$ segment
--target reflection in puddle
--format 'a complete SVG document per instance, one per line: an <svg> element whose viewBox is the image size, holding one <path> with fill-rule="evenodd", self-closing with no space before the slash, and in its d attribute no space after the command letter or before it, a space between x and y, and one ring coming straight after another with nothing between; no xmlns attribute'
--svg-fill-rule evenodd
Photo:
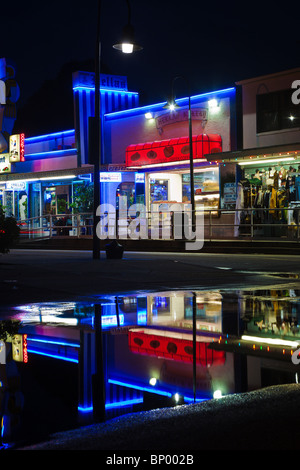
<svg viewBox="0 0 300 470"><path fill-rule="evenodd" d="M99 404L99 396L94 385L99 377L104 385L106 419L123 413L210 399L216 396L249 391L270 385L297 382L297 365L292 362L292 355L300 344L300 334L298 320L300 313L300 290L290 289L273 290L222 291L179 291L99 297L96 303L53 302L18 306L5 314L5 319L21 322L18 335L12 330L4 335L0 328L0 409L4 410L0 416L2 442L39 440L54 432L76 427L93 421L93 412ZM103 354L103 360L99 360L99 343Z"/></svg>

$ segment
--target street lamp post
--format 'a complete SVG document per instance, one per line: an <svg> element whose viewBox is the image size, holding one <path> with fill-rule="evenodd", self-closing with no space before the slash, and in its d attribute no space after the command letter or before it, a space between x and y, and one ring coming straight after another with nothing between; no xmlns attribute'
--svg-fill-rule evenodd
<svg viewBox="0 0 300 470"><path fill-rule="evenodd" d="M101 202L100 187L100 172L102 161L102 144L101 140L102 134L101 109L100 77L101 63L101 29L100 25L101 15L101 0L98 0L97 29L95 55L95 116L89 118L89 160L94 166L93 177L94 183L93 216L93 259L100 259L100 239L97 235L97 224L100 220L99 207ZM121 41L117 44L113 45L114 49L120 50L124 53L130 53L143 49L135 42L134 35L134 30L131 24L131 12L129 0L126 0L128 8L128 24L123 30L123 36Z"/></svg>
<svg viewBox="0 0 300 470"><path fill-rule="evenodd" d="M177 79L181 78L186 80L188 85L189 92L188 97L188 111L189 133L189 153L190 175L190 187L191 199L192 221L192 230L195 234L196 226L196 217L195 206L194 183L194 168L193 153L192 130L191 100L190 85L188 80L183 76L177 76L172 80L171 91L171 97L167 104L163 107L171 110L169 111L174 111L180 107L176 102L174 96L174 83Z"/></svg>

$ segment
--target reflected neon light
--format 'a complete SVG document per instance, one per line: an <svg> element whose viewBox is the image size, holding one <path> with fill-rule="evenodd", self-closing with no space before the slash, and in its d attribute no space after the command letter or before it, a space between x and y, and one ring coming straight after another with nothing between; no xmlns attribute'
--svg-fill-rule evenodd
<svg viewBox="0 0 300 470"><path fill-rule="evenodd" d="M125 407L137 404L143 403L143 398L139 398L135 399L131 399L118 402L106 403L105 405L105 409L108 409L120 407ZM78 406L78 410L82 413L88 413L93 412L93 406L88 406L84 407L82 406Z"/></svg>

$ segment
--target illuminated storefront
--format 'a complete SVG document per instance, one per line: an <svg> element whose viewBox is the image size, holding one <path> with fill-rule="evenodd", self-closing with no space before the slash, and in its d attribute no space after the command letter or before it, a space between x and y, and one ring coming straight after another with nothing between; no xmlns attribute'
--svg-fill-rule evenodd
<svg viewBox="0 0 300 470"><path fill-rule="evenodd" d="M114 158L124 159L127 169L135 172L144 184L144 201L141 196L139 201L146 205L148 211L165 210L170 205L177 203L183 206L191 201L190 191L189 144L188 131L188 97L177 101L182 108L174 113L164 109L164 103L157 104L109 114L105 115L105 140L110 142ZM206 93L191 97L191 109L193 132L193 149L195 200L197 204L203 204L207 209L219 208L221 204L221 171L219 165L214 161L208 161L205 155L216 156L226 149L236 148L235 109L235 88L229 88L211 93Z"/></svg>
<svg viewBox="0 0 300 470"><path fill-rule="evenodd" d="M292 99L293 91L292 84L299 76L300 68L249 79L236 83L242 91L243 96L241 122L243 129L243 149L223 152L218 155L219 166L234 168L235 176L235 195L233 207L236 211L234 233L235 237L253 236L295 238L299 238L300 180L300 109L299 104L295 104ZM207 159L212 161L211 155L207 155Z"/></svg>
<svg viewBox="0 0 300 470"><path fill-rule="evenodd" d="M11 136L11 143L14 147L10 153L0 154L0 202L6 207L6 214L15 216L18 220L22 220L50 215L56 215L68 213L74 211L74 203L80 212L91 213L93 178L93 167L88 161L88 118L94 114L94 74L82 72L78 72L73 75L73 94L75 115L74 117L76 128L33 137L17 136ZM102 118L106 112L130 108L138 104L138 94L127 90L127 78L110 75L101 75L101 110ZM134 186L134 175L129 172L123 175L124 165L111 165L111 155L103 151L106 160L102 162L100 176L102 198L107 201L116 204L118 190L123 191L124 184L129 180ZM22 151L18 157L16 152L17 144ZM91 196L88 205L85 201ZM78 199L85 203L79 204Z"/></svg>

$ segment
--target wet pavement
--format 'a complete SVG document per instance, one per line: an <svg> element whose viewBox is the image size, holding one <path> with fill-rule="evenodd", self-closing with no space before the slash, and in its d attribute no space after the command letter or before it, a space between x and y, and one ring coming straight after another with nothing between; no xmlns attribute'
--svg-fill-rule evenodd
<svg viewBox="0 0 300 470"><path fill-rule="evenodd" d="M74 449L112 451L138 450L193 451L195 456L200 449L298 449L298 412L299 406L298 365L291 360L300 343L300 292L298 258L276 255L261 256L205 254L201 255L128 253L123 260L92 260L90 252L59 252L15 250L1 258L0 284L2 297L0 319L21 321L20 333L26 335L26 363L17 361L7 354L6 364L0 364L0 391L4 392L10 382L22 392L23 407L22 424L14 440L7 427L2 439L7 445L2 448L45 450ZM93 414L93 406L97 405L93 391L93 381L99 366L96 353L99 339L104 352L105 400L105 422L99 423ZM20 344L9 343L7 351L20 351ZM101 328L97 322L96 306L100 306ZM216 391L222 398L213 398Z"/></svg>
<svg viewBox="0 0 300 470"><path fill-rule="evenodd" d="M287 284L291 280L289 276L300 275L299 256L250 254L235 255L206 253L189 254L185 253L124 253L123 260L107 260L103 253L100 260L93 260L91 252L83 251L12 250L9 254L0 256L0 283L1 305L48 300L78 300L83 297L88 299L103 293L120 292L133 292L141 290L197 289L218 288L243 288L248 285L255 286Z"/></svg>

